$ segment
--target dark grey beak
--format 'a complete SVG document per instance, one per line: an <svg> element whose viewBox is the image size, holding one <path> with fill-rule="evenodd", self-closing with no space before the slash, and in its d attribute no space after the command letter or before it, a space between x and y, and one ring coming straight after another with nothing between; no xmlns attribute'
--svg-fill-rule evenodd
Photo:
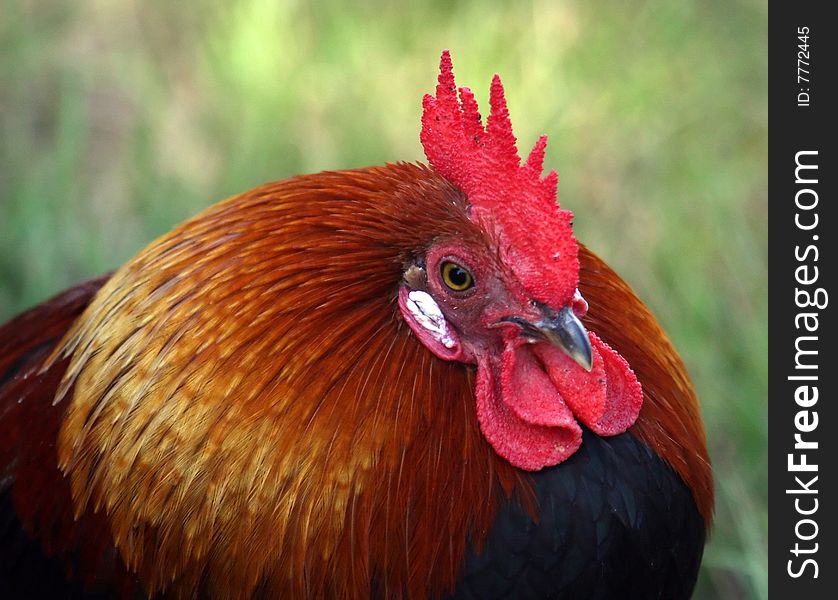
<svg viewBox="0 0 838 600"><path fill-rule="evenodd" d="M589 373L592 368L592 349L587 331L579 319L570 307L565 307L557 313L542 305L543 318L533 323L519 316L512 316L501 318L498 324L507 322L516 324L521 328L521 332L532 342L543 340L549 342L563 351Z"/></svg>
<svg viewBox="0 0 838 600"><path fill-rule="evenodd" d="M565 307L556 314L545 318L533 324L536 330L554 345L561 349L570 357L587 371L592 371L592 349L587 331L581 322L570 307Z"/></svg>

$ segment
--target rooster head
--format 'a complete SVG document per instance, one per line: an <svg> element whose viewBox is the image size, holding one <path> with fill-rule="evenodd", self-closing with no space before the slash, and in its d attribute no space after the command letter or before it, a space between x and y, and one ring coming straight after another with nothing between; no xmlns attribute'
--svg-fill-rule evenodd
<svg viewBox="0 0 838 600"><path fill-rule="evenodd" d="M547 137L541 136L524 164L518 154L500 79L495 75L490 91L490 113L484 126L471 90L461 87L458 100L450 55L444 51L435 96L424 97L421 139L427 157L435 172L451 182L467 197L469 218L481 232L479 240L444 235L432 241L425 252L407 265L399 292L399 305L402 316L422 343L440 359L476 365L477 414L483 434L499 454L519 469L536 470L563 462L579 448L583 437L580 423L601 435L617 435L632 425L640 412L643 394L637 378L623 357L581 324L588 307L578 290L579 274L578 245L571 228L572 213L559 207L556 201L557 174L554 170L541 177Z"/></svg>

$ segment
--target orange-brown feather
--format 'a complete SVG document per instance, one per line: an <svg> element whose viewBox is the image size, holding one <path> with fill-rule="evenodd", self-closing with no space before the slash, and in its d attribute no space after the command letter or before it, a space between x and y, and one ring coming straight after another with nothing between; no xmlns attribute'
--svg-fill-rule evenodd
<svg viewBox="0 0 838 600"><path fill-rule="evenodd" d="M437 360L415 339L399 315L395 297L403 268L439 234L480 238L480 231L468 220L463 195L425 167L405 165L303 177L268 185L215 206L157 241L114 274L70 333L61 355L72 357L61 391L73 394L59 436L59 462L71 479L77 512L103 509L126 564L138 572L150 591L167 590L185 598L201 588L225 597L247 597L255 591L296 596L362 597L375 587L387 597L424 597L452 589L469 538L479 540L490 526L498 500L515 489L526 495L525 479L494 454L480 434L475 413L471 370Z"/></svg>

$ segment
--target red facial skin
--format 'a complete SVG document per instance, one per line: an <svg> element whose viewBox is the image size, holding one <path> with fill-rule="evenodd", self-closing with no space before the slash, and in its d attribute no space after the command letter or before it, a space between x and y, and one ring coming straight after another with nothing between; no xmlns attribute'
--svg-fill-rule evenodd
<svg viewBox="0 0 838 600"><path fill-rule="evenodd" d="M627 363L593 333L589 334L594 360L591 372L586 371L558 348L545 341L530 339L518 324L502 321L508 317L517 317L534 324L544 317L541 307L530 299L513 274L489 248L467 247L457 242L440 242L429 250L425 257L425 281L420 283L403 284L399 292L399 304L403 317L420 340L431 352L441 359L477 365L476 397L478 418L484 435L497 452L515 466L528 470L536 470L562 462L576 451L581 443L582 431L577 419L600 435L615 435L626 430L636 419L642 400L642 390ZM408 295L413 290L426 292L434 299L446 320L449 332L447 344L418 321L407 305ZM443 282L441 265L448 260L470 271L474 280L473 287L461 292L452 290ZM582 298L571 296L560 306L549 307L557 310L569 305L581 316L587 308Z"/></svg>
<svg viewBox="0 0 838 600"><path fill-rule="evenodd" d="M511 286L499 277L498 266L485 249L472 249L454 242L438 244L426 254L426 280L424 288L418 288L432 296L444 314L457 345L453 348L448 348L416 321L405 305L408 293L413 289L402 285L399 300L403 315L423 344L438 357L470 364L478 364L478 357L502 350L504 333L517 336L521 328L511 323L497 323L503 317L516 315L537 320L540 314L536 307L530 304L520 286ZM447 287L442 279L441 266L444 262L453 262L468 270L474 278L474 285L468 291L458 292Z"/></svg>

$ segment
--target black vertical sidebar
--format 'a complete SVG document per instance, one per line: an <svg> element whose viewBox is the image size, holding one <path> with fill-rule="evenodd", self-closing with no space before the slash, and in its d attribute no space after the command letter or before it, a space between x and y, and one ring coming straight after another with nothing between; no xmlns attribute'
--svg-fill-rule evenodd
<svg viewBox="0 0 838 600"><path fill-rule="evenodd" d="M826 14L829 3L787 2L771 4L769 15L769 290L770 296L769 315L769 587L772 597L812 600L834 598L838 587L838 491L838 413L835 381L838 377L838 336L833 315L838 305L838 292L834 285L838 262L835 252L836 223L834 210L836 170L834 112L838 109L833 82L838 62L835 39L838 35L838 24Z"/></svg>

